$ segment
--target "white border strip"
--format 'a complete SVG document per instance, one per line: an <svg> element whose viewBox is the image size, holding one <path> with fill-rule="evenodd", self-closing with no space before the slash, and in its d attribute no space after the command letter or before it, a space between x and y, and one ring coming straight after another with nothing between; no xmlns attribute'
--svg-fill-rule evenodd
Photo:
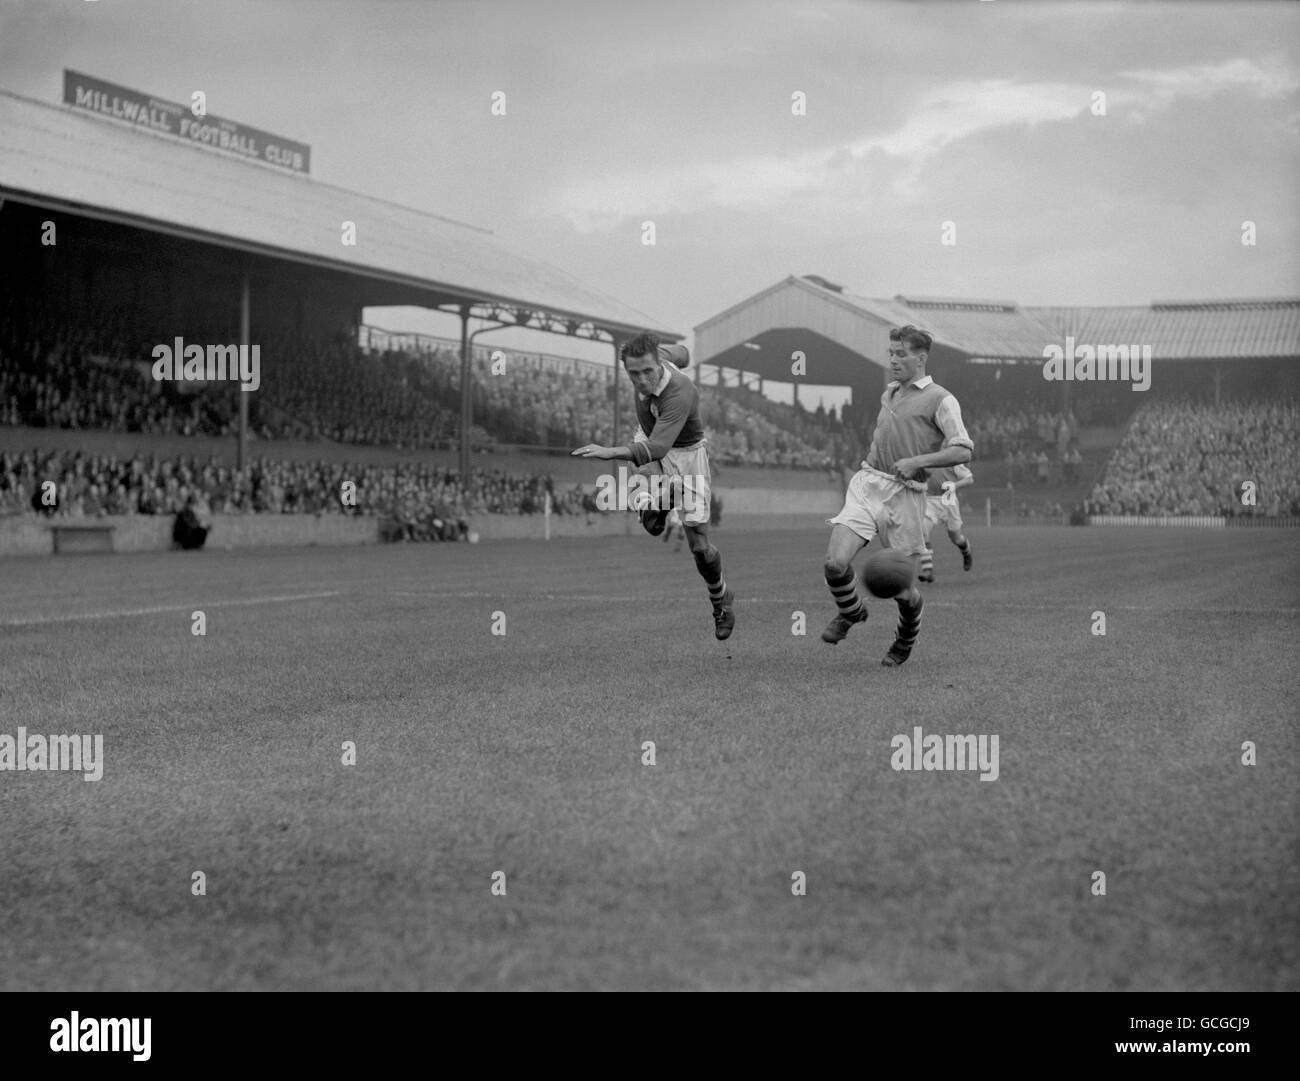
<svg viewBox="0 0 1300 1081"><path fill-rule="evenodd" d="M195 602L182 605L172 605L133 609L122 609L99 612L0 621L0 627L21 627L130 617L175 612L189 612L214 608L282 603L339 596L344 592L337 590L326 592L288 595L223 601Z"/></svg>

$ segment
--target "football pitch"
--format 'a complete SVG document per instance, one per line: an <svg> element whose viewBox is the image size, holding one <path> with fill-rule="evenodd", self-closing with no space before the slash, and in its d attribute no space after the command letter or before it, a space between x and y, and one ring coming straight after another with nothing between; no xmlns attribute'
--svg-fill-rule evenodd
<svg viewBox="0 0 1300 1081"><path fill-rule="evenodd" d="M827 532L815 521L799 532L714 534L737 599L735 636L719 644L689 552L643 536L533 542L66 557L0 560L0 734L102 734L102 780L51 770L0 771L0 988L6 990L429 989L1300 990L1300 732L1300 569L1292 530L972 529L976 565L970 574L941 534L918 649L902 669L879 667L893 634L895 604L871 600L871 619L834 648L818 638L833 611L821 574ZM897 769L896 742L922 734L997 736L997 769Z"/></svg>

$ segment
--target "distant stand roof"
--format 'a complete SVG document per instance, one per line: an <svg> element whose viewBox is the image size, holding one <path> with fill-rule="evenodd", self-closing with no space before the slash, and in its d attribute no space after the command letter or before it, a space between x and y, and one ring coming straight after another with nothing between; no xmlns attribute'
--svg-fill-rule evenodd
<svg viewBox="0 0 1300 1081"><path fill-rule="evenodd" d="M1033 309L1047 321L1066 327L1078 343L1130 344L1151 345L1153 359L1282 358L1300 356L1300 298L1261 298L1233 300L1170 302L1157 302L1148 306Z"/></svg>
<svg viewBox="0 0 1300 1081"><path fill-rule="evenodd" d="M883 301L845 294L845 299L892 326L914 324L929 332L939 343L972 355L1013 358L1034 357L1041 359L1044 345L1060 338L1059 332L1032 312L1009 301L969 300L896 296L893 300Z"/></svg>
<svg viewBox="0 0 1300 1081"><path fill-rule="evenodd" d="M0 195L170 233L426 289L448 299L508 303L626 335L649 330L673 341L682 337L644 313L585 284L567 272L512 249L488 231L145 130L0 90ZM354 247L341 244L342 222L355 221L358 241Z"/></svg>
<svg viewBox="0 0 1300 1081"><path fill-rule="evenodd" d="M883 367L887 356L889 328L911 323L931 332L937 345L968 356L996 360L1042 361L1044 348L1072 335L1079 345L1151 345L1153 360L1278 359L1300 356L1300 297L1164 302L1129 307L1024 307L1011 300L906 296L881 299L858 296L819 276L790 276L696 326L696 362L741 369L783 381L790 381L790 356L797 350L807 352L808 383L845 383L860 373L864 362Z"/></svg>

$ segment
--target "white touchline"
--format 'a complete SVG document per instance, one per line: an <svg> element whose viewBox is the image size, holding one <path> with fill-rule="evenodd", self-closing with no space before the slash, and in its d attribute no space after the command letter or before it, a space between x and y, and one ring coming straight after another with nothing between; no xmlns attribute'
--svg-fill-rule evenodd
<svg viewBox="0 0 1300 1081"><path fill-rule="evenodd" d="M330 597L342 595L342 590L326 592L220 601L201 602L145 608L112 610L108 611L0 621L0 627L16 627L130 617L180 611L186 612L220 607L281 603Z"/></svg>
<svg viewBox="0 0 1300 1081"><path fill-rule="evenodd" d="M1119 605L1103 605L1106 609L1160 614L1174 612L1227 615L1300 615L1300 608L1254 608L1246 609L1172 606L1167 608L1151 606ZM516 601L573 601L599 603L632 603L646 600L644 595L630 596L580 594L514 593L511 598ZM502 592L478 591L414 591L388 590L389 595L396 596L454 599L477 599L502 597ZM1038 604L1010 602L978 601L980 608L1039 611L1060 611L1071 603L1064 601ZM800 606L805 603L790 597L746 597L737 595L735 599L738 603L773 604ZM946 602L929 600L927 595L926 608L945 608L968 609L976 602Z"/></svg>

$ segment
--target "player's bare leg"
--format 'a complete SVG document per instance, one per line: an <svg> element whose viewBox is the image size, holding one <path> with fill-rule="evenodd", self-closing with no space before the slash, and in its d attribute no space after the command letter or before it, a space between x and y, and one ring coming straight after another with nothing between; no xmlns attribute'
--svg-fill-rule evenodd
<svg viewBox="0 0 1300 1081"><path fill-rule="evenodd" d="M668 514L665 520L665 528L663 536L663 540L665 544L670 541L674 533L680 526L680 512L674 507Z"/></svg>
<svg viewBox="0 0 1300 1081"><path fill-rule="evenodd" d="M930 544L931 522L928 516L924 522L924 536L926 551L920 562L920 566L917 576L918 581L929 583L934 582L933 549Z"/></svg>
<svg viewBox="0 0 1300 1081"><path fill-rule="evenodd" d="M665 545L675 537L674 552L680 552L686 537L685 528L683 524L680 509L674 507L667 515L663 539Z"/></svg>
<svg viewBox="0 0 1300 1081"><path fill-rule="evenodd" d="M720 552L709 540L706 525L696 525L684 524L686 536L698 570L706 585L712 606L715 625L715 637L722 641L729 637L735 624L734 609L734 593L727 587L722 571L722 562Z"/></svg>
<svg viewBox="0 0 1300 1081"><path fill-rule="evenodd" d="M868 618L868 612L856 585L856 577L851 565L854 557L868 542L847 526L836 523L832 528L824 569L827 585L839 611L822 633L822 640L830 644L836 644L844 639L853 624L863 622Z"/></svg>
<svg viewBox="0 0 1300 1081"><path fill-rule="evenodd" d="M951 541L961 553L963 558L963 571L970 571L973 563L973 555L969 540L959 531L949 530L948 535Z"/></svg>

